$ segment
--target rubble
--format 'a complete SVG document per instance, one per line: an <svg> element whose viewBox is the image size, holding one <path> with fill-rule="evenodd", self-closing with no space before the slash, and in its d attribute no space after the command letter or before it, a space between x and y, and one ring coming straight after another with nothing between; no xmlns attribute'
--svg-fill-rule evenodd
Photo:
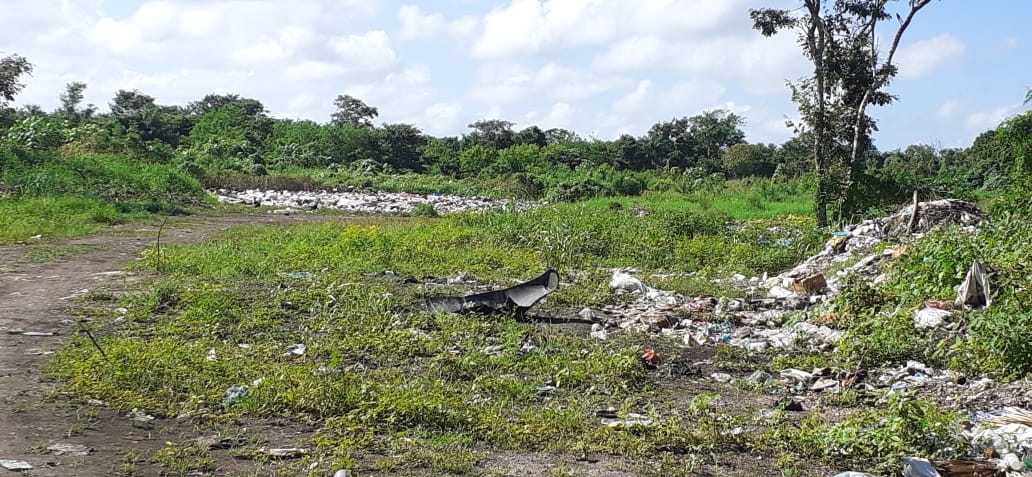
<svg viewBox="0 0 1032 477"><path fill-rule="evenodd" d="M483 197L465 197L452 195L340 191L335 190L314 192L306 191L267 191L250 189L241 191L223 189L209 190L221 203L280 207L273 212L288 215L306 209L331 209L362 213L411 213L419 204L428 204L441 214L504 208L523 210L533 207L534 203L491 199Z"/></svg>

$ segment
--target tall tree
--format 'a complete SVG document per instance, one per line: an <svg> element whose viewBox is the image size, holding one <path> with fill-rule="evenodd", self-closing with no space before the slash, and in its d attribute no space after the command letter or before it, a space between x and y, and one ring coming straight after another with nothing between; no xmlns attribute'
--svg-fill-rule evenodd
<svg viewBox="0 0 1032 477"><path fill-rule="evenodd" d="M19 82L19 78L23 75L31 75L34 66L25 58L17 54L13 54L0 59L0 106L4 106L9 102L14 100L15 96L22 90L24 84Z"/></svg>
<svg viewBox="0 0 1032 477"><path fill-rule="evenodd" d="M59 111L65 118L76 122L90 117L96 112L96 105L90 104L83 108L79 108L84 99L84 92L87 86L85 82L72 82L65 85L65 90L59 97L61 104Z"/></svg>
<svg viewBox="0 0 1032 477"><path fill-rule="evenodd" d="M209 94L204 96L201 100L189 103L186 110L192 114L200 115L226 107L231 106L239 109L241 113L247 116L262 116L266 115L267 111L264 105L258 100L250 98L244 98L237 94Z"/></svg>
<svg viewBox="0 0 1032 477"><path fill-rule="evenodd" d="M724 154L731 146L744 143L745 135L741 128L745 123L744 118L725 109L716 109L699 114L688 119L689 128L696 145L695 155L697 162L711 172L718 168Z"/></svg>
<svg viewBox="0 0 1032 477"><path fill-rule="evenodd" d="M516 124L509 121L496 119L485 119L474 122L467 126L475 131L465 137L472 144L477 144L497 149L504 149L514 144L514 138L515 134L512 128Z"/></svg>
<svg viewBox="0 0 1032 477"><path fill-rule="evenodd" d="M907 0L907 15L891 14L888 9L889 0L802 0L801 15L794 10L764 8L750 11L754 28L767 37L786 29L799 31L799 40L803 53L814 65L812 76L790 83L793 101L797 103L803 124L796 125L797 132L809 132L813 140L813 166L818 182L815 204L818 225L828 225L827 207L838 198L840 215L853 187L854 170L871 147L870 133L876 128L875 122L867 113L868 106L889 104L894 98L883 90L897 73L897 68L892 62L902 36L917 13L932 0ZM887 51L883 56L876 33L880 23L894 17L899 21ZM832 166L837 166L837 178L831 175Z"/></svg>
<svg viewBox="0 0 1032 477"><path fill-rule="evenodd" d="M338 126L346 126L368 128L373 128L372 120L378 117L378 109L368 105L361 100L352 96L346 95L339 95L334 101L337 111L331 115L331 124Z"/></svg>

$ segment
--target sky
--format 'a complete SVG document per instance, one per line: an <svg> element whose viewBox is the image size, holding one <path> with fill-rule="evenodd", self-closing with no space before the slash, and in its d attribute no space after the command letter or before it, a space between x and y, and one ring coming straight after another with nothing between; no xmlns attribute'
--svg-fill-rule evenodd
<svg viewBox="0 0 1032 477"><path fill-rule="evenodd" d="M14 105L36 104L53 111L67 82L87 82L86 101L104 110L118 89L137 89L162 103L183 105L211 93L232 93L261 100L273 117L328 121L337 95L350 94L379 109L378 123L410 123L435 136L469 133L468 124L481 119L505 119L517 127L566 128L587 137L609 140L625 133L642 137L652 124L723 107L744 117L748 142L781 143L794 135L784 121L798 116L785 83L813 71L790 32L766 39L750 27L749 8L799 6L799 0L450 0L434 2L380 0L4 0L0 12L0 55L21 54L36 68ZM1025 0L936 0L919 13L905 35L897 55L900 73L888 89L900 100L871 111L880 126L874 137L878 149L889 150L920 143L940 147L967 147L974 137L1008 117L1026 110L1022 100L1032 83L1032 30L1024 28L1032 14L1032 2Z"/></svg>

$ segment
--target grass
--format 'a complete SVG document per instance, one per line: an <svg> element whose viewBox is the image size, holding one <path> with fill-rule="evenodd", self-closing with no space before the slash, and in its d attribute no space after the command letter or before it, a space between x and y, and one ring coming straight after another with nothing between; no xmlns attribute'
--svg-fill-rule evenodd
<svg viewBox="0 0 1032 477"><path fill-rule="evenodd" d="M560 464L599 454L640 475L671 475L713 466L719 453L774 455L786 471L854 465L875 469L904 452L929 454L917 441L893 442L891 436L907 425L922 435L945 435L952 416L900 406L897 420L876 421L876 411L843 423L814 412L803 427L784 413L763 417L767 403L734 404L757 390L729 386L718 395L673 377L647 371L637 360L644 346L653 347L668 355L680 352L674 340L624 332L604 341L589 338L586 331L503 317L440 315L425 312L421 300L429 294L464 293L467 288L387 280L381 272L390 269L405 277L452 276L462 271L483 284L506 286L550 266L559 267L564 285L541 306L561 315L615 299L607 291L608 267L640 266L644 274L660 270L677 276L663 283L686 293L720 291L697 270L775 271L812 252L821 239L808 219L758 219L740 222L717 212L697 213L654 206L651 214L592 204L559 204L522 213L492 212L432 218L394 219L365 218L360 222L234 228L201 244L148 250L134 268L159 274L157 281L119 303L129 311L117 325L102 313L91 313L106 360L84 337L71 338L47 366L46 376L77 397L101 399L122 412L135 408L163 418L187 414L200 423L230 423L248 419L281 418L309 424L315 431L299 443L314 453L291 469L318 476L342 467L389 474L488 475L482 456L492 452L539 453ZM173 444L150 458L173 472L210 470L210 455L187 444ZM654 425L624 429L601 426L595 413L605 409L648 415ZM772 371L770 358L729 352L713 362L731 372L759 368ZM247 386L247 394L231 403L223 400L230 386ZM808 365L821 361L802 355L779 364ZM711 259L702 252L719 243L729 243ZM555 476L573 472L563 464L550 468ZM887 444L863 452L862 446L871 441ZM306 345L303 355L289 352L296 343ZM929 405L908 397L921 410ZM827 450L853 449L849 455ZM777 245L784 238L795 245Z"/></svg>
<svg viewBox="0 0 1032 477"><path fill-rule="evenodd" d="M0 244L25 241L38 234L44 240L88 234L109 226L158 215L185 213L185 207L210 205L198 182L168 166L140 163L118 156L82 154L69 157L50 155L17 154L0 149L0 190L6 191L0 198Z"/></svg>

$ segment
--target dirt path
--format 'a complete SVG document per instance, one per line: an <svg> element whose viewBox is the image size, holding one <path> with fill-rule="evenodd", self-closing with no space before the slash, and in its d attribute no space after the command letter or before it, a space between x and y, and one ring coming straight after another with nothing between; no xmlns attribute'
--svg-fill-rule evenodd
<svg viewBox="0 0 1032 477"><path fill-rule="evenodd" d="M101 406L77 404L55 393L53 385L39 381L40 368L62 340L76 332L75 324L68 312L70 301L89 290L123 291L140 278L119 272L127 263L136 259L144 248L153 244L158 232L158 225L127 224L115 227L93 236L57 242L0 246L0 459L27 461L34 468L21 475L42 476L96 476L116 474L126 470L120 467L125 455L134 451L139 454L162 446L166 440L177 441L182 431L174 427L162 429L142 429L133 427L128 419ZM211 215L171 218L162 231L162 243L196 242L233 226L263 223L267 224L334 219L320 215ZM86 445L94 450L88 455L58 454L46 448L55 444Z"/></svg>

